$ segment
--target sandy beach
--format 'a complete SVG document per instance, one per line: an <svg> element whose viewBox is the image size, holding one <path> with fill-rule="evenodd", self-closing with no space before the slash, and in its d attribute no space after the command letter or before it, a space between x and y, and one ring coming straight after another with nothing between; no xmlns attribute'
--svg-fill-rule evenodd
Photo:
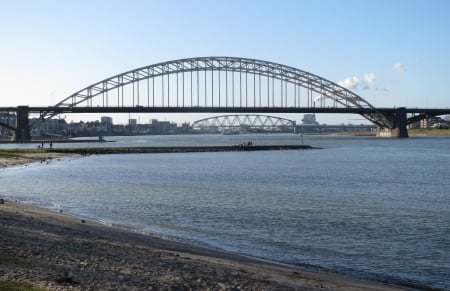
<svg viewBox="0 0 450 291"><path fill-rule="evenodd" d="M0 200L0 290L9 290L8 286L26 286L25 290L82 290L401 290L381 283L360 280L346 276L312 269L296 269L260 260L211 250L170 241L124 229L110 226L21 203Z"/></svg>
<svg viewBox="0 0 450 291"><path fill-rule="evenodd" d="M44 163L50 161L50 160L70 156L75 154L52 152L42 149L2 149L0 152L0 168L23 165L37 162Z"/></svg>

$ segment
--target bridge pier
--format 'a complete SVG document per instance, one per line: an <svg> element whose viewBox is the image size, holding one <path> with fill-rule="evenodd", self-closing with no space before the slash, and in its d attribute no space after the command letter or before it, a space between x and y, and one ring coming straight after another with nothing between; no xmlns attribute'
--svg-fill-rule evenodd
<svg viewBox="0 0 450 291"><path fill-rule="evenodd" d="M30 129L29 122L29 107L27 106L18 106L16 120L16 125L12 139L14 141L30 141L31 139Z"/></svg>
<svg viewBox="0 0 450 291"><path fill-rule="evenodd" d="M385 128L377 127L377 137L400 138L409 138L407 127L407 113L405 107L398 108L390 114L385 114L392 123L393 127L389 128L383 127Z"/></svg>

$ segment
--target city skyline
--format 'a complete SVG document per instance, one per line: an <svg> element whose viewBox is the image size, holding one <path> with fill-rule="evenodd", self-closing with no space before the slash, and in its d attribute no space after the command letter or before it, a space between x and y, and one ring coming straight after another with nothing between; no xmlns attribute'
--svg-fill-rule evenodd
<svg viewBox="0 0 450 291"><path fill-rule="evenodd" d="M0 30L2 37L0 52L0 83L2 106L32 105L47 106L55 104L74 92L100 80L138 67L181 58L205 56L229 56L246 57L276 62L313 73L339 84L357 93L375 106L386 107L402 106L413 107L448 107L450 90L446 84L448 77L450 38L446 30L450 25L447 15L450 10L450 1L378 1L374 3L354 1L244 1L133 1L125 3L117 1L88 1L66 2L45 0L40 2L26 1L0 1ZM200 119L214 114L134 114L131 118L170 120L179 123ZM364 122L359 116L321 115L317 118L323 123ZM67 120L98 119L100 115L69 115ZM123 122L129 118L128 113L116 117ZM289 115L291 119L302 120L299 115Z"/></svg>

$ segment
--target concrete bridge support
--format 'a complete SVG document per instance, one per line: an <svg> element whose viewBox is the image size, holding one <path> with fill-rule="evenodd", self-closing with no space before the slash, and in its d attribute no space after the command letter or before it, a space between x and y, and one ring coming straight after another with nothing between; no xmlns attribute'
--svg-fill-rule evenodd
<svg viewBox="0 0 450 291"><path fill-rule="evenodd" d="M18 106L16 120L16 125L14 133L12 139L14 141L30 141L31 139L30 129L29 122L29 107L27 106Z"/></svg>
<svg viewBox="0 0 450 291"><path fill-rule="evenodd" d="M401 107L396 109L396 110L389 114L385 114L392 123L394 127L390 128L377 128L377 137L407 138L409 137L407 127L407 115L406 108Z"/></svg>

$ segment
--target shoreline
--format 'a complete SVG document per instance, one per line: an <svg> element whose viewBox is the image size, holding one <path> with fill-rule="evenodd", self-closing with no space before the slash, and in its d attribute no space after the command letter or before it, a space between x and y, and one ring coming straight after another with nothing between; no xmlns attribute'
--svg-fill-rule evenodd
<svg viewBox="0 0 450 291"><path fill-rule="evenodd" d="M2 168L33 164L34 163L47 163L54 159L59 159L77 155L74 153L66 153L50 152L45 149L0 149L0 169Z"/></svg>
<svg viewBox="0 0 450 291"><path fill-rule="evenodd" d="M402 290L413 287L406 284L385 283L377 281L368 281L351 276L320 269L320 267L294 266L248 256L218 251L175 241L163 239L156 235L146 234L126 227L112 226L74 216L56 212L52 210L31 205L6 201L0 207L0 287L4 284L22 284L50 290L67 290L104 289L108 290L128 289L128 287L166 289L172 288L225 290L242 288L249 290L368 290ZM73 153L49 153L46 149L33 150L18 150L20 158L16 159L17 153L10 151L7 157L3 156L3 162L12 158L13 162L2 166L9 167L37 162L48 162L55 158L78 156ZM158 268L148 264L158 260ZM136 258L135 254L136 248L142 257ZM124 264L130 268L125 271L120 267ZM28 152L29 156L23 157L23 152ZM88 248L96 251L90 253Z"/></svg>
<svg viewBox="0 0 450 291"><path fill-rule="evenodd" d="M160 238L117 227L104 225L99 222L90 221L30 205L6 201L0 205L0 252L0 287L3 282L25 282L35 287L53 290L74 290L97 289L111 290L135 288L139 290L150 288L162 289L179 288L226 290L232 289L265 290L404 290L402 287L388 285L381 282L367 281L344 275L318 270L299 267L297 268L255 258L217 251Z"/></svg>

